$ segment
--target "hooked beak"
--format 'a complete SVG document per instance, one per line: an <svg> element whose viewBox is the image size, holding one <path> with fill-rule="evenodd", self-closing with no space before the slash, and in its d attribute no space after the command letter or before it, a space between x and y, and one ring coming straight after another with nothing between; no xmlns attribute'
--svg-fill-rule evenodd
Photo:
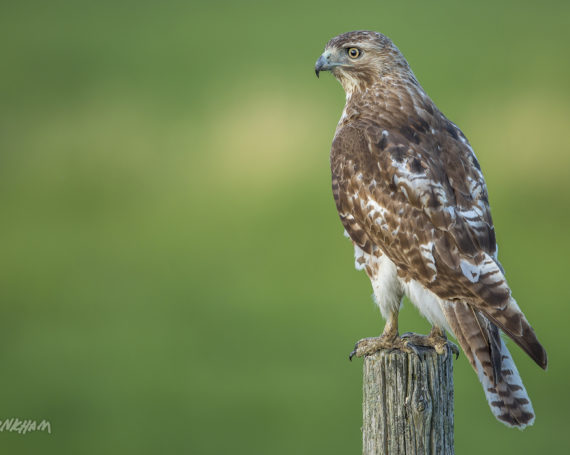
<svg viewBox="0 0 570 455"><path fill-rule="evenodd" d="M326 64L326 60L323 54L318 59L315 65L315 73L317 77L318 78L319 78L319 74L322 69L323 71L323 69Z"/></svg>
<svg viewBox="0 0 570 455"><path fill-rule="evenodd" d="M318 78L321 71L329 71L334 67L339 65L332 63L331 62L331 54L328 50L320 56L315 65L315 73Z"/></svg>

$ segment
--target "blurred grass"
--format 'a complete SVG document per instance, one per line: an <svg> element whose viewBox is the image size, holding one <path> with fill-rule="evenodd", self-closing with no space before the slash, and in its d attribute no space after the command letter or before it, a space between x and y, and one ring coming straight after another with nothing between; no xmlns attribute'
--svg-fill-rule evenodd
<svg viewBox="0 0 570 455"><path fill-rule="evenodd" d="M480 453L482 433L489 453L568 453L566 426L568 358L564 335L569 315L567 272L570 176L568 26L570 7L567 2L377 2L110 2L60 1L50 3L3 1L0 13L0 208L0 316L2 416L51 420L52 435L0 433L0 448L7 453L155 453L167 447L171 453L358 453L360 449L360 364L348 364L345 356L356 339L379 333L382 325L366 276L353 270L351 246L343 237L329 189L328 148L345 99L339 86L330 76L316 80L311 69L328 38L350 29L376 29L391 36L408 58L418 78L442 110L465 131L474 146L487 177L502 259L517 299L549 351L550 367L546 374L512 348L538 414L536 425L523 433L506 429L492 418L476 378L464 358L456 362L456 453ZM401 317L404 330L427 331L427 325L408 304Z"/></svg>

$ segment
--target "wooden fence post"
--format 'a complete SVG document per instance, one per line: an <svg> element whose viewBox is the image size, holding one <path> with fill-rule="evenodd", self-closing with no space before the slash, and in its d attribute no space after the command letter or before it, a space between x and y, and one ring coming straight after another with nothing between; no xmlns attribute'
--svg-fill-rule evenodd
<svg viewBox="0 0 570 455"><path fill-rule="evenodd" d="M432 349L419 347L419 354L410 354L397 350L384 350L364 358L363 391L363 455L454 455L453 374L453 355L439 355Z"/></svg>

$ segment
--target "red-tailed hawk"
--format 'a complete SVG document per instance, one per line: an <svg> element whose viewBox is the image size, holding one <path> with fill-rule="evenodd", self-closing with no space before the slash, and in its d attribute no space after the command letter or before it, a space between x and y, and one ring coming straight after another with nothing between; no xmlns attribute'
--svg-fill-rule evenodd
<svg viewBox="0 0 570 455"><path fill-rule="evenodd" d="M378 32L356 31L340 35L330 40L316 63L315 72L330 71L341 83L346 93L346 104L335 133L331 151L332 189L342 224L354 245L356 268L365 270L371 280L375 299L387 323L381 337L359 340L352 355L363 356L385 347L407 345L398 335L397 317L404 294L433 325L430 335L424 339L442 352L445 345L445 329L455 336L479 377L493 414L507 425L522 428L534 422L534 411L513 360L500 335L501 331L508 335L543 369L548 365L546 353L513 297L497 257L497 248L485 182L478 162L468 141L459 128L441 113L419 84L404 57L390 39Z"/></svg>

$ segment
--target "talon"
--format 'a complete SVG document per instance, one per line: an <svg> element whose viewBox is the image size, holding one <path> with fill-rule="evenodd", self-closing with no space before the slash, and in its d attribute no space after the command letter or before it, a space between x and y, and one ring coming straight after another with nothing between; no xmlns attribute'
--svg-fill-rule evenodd
<svg viewBox="0 0 570 455"><path fill-rule="evenodd" d="M407 340L403 340L403 346L411 351L418 356L420 356L420 352L417 347L414 344Z"/></svg>
<svg viewBox="0 0 570 455"><path fill-rule="evenodd" d="M354 348L349 355L349 362L355 357L368 356L385 349L389 350L396 349L419 356L421 355L421 351L420 347L425 347L434 349L438 355L444 355L446 361L450 351L455 354L457 360L459 356L459 349L455 344L447 340L444 332L440 329L434 326L429 335L419 335L412 332L407 332L398 337L397 327L390 330L385 329L383 334L379 337L366 338L362 339L356 343Z"/></svg>
<svg viewBox="0 0 570 455"><path fill-rule="evenodd" d="M402 349L403 343L401 339L397 337L383 335L379 337L365 338L357 342L353 350L349 355L349 361L354 357L361 357L371 355L383 349Z"/></svg>
<svg viewBox="0 0 570 455"><path fill-rule="evenodd" d="M449 341L447 343L447 347L454 355L455 353L456 360L459 358L460 352L459 348L453 343Z"/></svg>

